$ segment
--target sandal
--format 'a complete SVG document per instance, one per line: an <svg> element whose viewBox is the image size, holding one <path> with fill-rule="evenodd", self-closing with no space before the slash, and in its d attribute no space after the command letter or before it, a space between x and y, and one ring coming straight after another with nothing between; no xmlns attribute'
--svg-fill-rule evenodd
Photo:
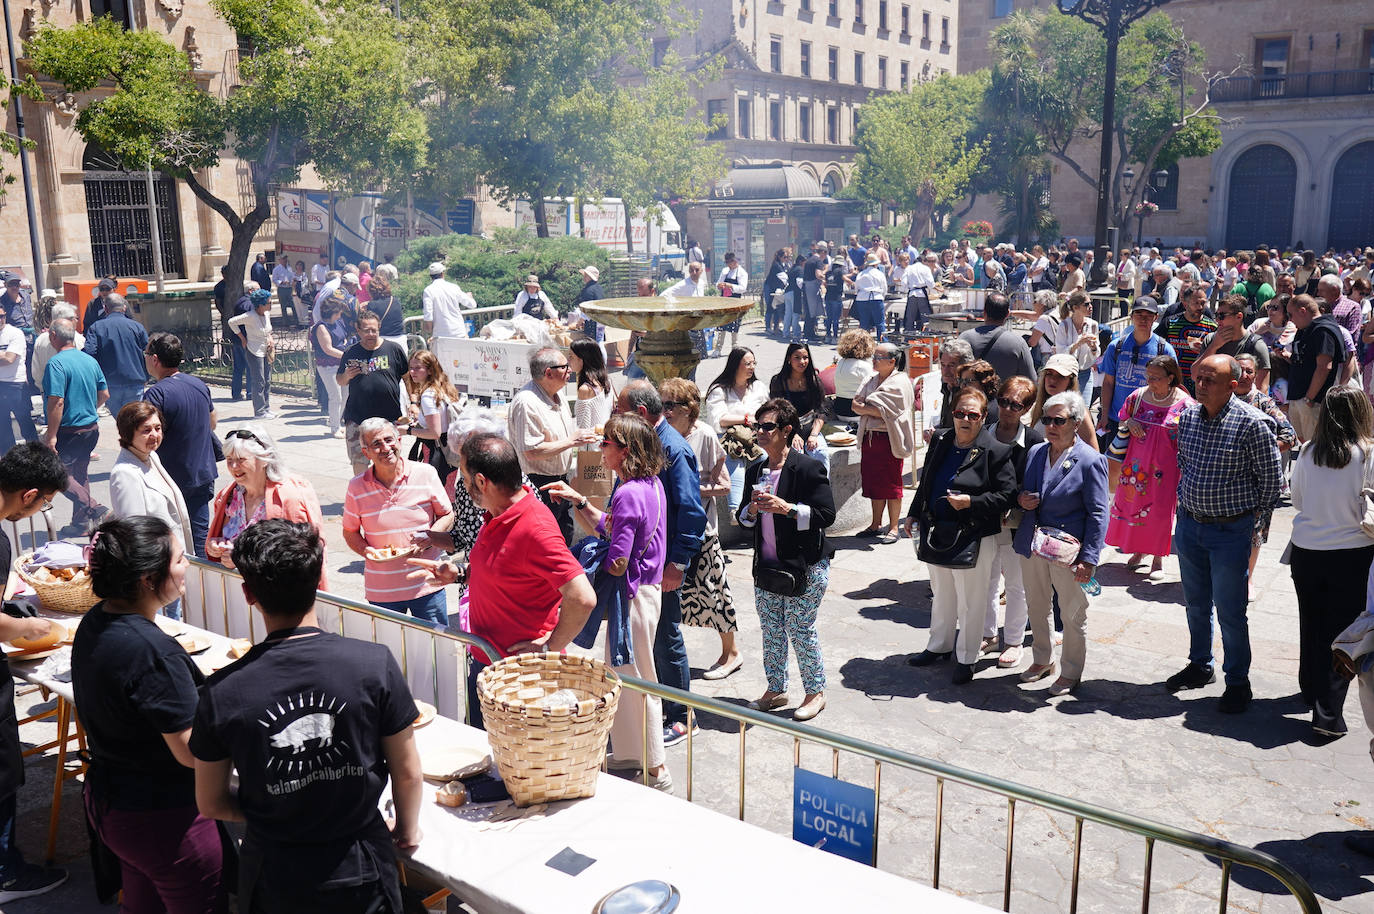
<svg viewBox="0 0 1374 914"><path fill-rule="evenodd" d="M888 531L877 536L877 543L882 544L889 545L897 542L899 537L895 534Z"/></svg>

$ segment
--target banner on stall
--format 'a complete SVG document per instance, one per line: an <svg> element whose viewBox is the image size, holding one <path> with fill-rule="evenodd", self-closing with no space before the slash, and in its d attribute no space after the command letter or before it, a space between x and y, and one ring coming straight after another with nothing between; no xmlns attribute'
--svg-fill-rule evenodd
<svg viewBox="0 0 1374 914"><path fill-rule="evenodd" d="M434 341L434 351L452 382L461 391L477 396L510 398L529 381L528 361L532 344L526 341L498 341L478 339L440 338Z"/></svg>
<svg viewBox="0 0 1374 914"><path fill-rule="evenodd" d="M876 820L876 794L874 790L799 768L794 768L794 805L793 840L871 866L875 858Z"/></svg>

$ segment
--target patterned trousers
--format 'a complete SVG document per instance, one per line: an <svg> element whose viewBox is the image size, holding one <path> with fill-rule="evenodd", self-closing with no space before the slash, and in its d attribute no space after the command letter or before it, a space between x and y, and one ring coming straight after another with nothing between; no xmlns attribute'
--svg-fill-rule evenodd
<svg viewBox="0 0 1374 914"><path fill-rule="evenodd" d="M829 559L824 560L809 567L807 588L799 597L785 597L755 587L755 601L761 624L764 653L763 662L769 692L786 692L788 683L787 668L789 642L796 653L798 666L805 692L809 695L825 691L826 680L816 624L819 605L828 585Z"/></svg>

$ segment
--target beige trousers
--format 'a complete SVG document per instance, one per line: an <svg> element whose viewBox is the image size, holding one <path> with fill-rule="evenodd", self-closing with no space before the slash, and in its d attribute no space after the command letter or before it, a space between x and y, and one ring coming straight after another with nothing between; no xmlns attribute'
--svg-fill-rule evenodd
<svg viewBox="0 0 1374 914"><path fill-rule="evenodd" d="M643 767L654 769L664 764L662 699L622 687L611 731L612 757L619 760L636 760ZM641 584L630 602L629 624L634 656L634 663L614 667L616 672L633 676L651 682L657 682L653 649L661 608L661 587L657 584ZM645 726L647 726L648 758L644 758Z"/></svg>
<svg viewBox="0 0 1374 914"><path fill-rule="evenodd" d="M1060 677L1076 683L1082 679L1086 650L1086 615L1089 599L1074 577L1073 570L1033 556L1029 558L1021 557L1022 573L1033 639L1033 663L1040 665L1049 664L1053 658L1052 603L1053 595L1058 594L1064 631L1060 663Z"/></svg>

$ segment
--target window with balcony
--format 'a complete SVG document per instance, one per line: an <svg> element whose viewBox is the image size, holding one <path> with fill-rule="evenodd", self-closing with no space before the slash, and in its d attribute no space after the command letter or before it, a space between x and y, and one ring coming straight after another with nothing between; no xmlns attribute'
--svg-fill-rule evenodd
<svg viewBox="0 0 1374 914"><path fill-rule="evenodd" d="M854 0L854 23L861 25L864 23L864 15L863 0Z"/></svg>
<svg viewBox="0 0 1374 914"><path fill-rule="evenodd" d="M854 83L857 85L863 85L864 81L864 56L862 52L854 52Z"/></svg>
<svg viewBox="0 0 1374 914"><path fill-rule="evenodd" d="M800 44L799 59L800 75L809 78L811 75L811 43L803 40Z"/></svg>
<svg viewBox="0 0 1374 914"><path fill-rule="evenodd" d="M840 118L839 109L832 106L827 109L827 142L833 145L838 145L840 141L839 137L840 129Z"/></svg>
<svg viewBox="0 0 1374 914"><path fill-rule="evenodd" d="M878 82L879 88L886 89L888 80L888 60L884 57L878 57Z"/></svg>
<svg viewBox="0 0 1374 914"><path fill-rule="evenodd" d="M837 82L839 77L838 68L838 49L832 46L828 51L828 77L833 82Z"/></svg>
<svg viewBox="0 0 1374 914"><path fill-rule="evenodd" d="M838 20L839 18L839 5L838 0L829 0L828 7L828 18Z"/></svg>
<svg viewBox="0 0 1374 914"><path fill-rule="evenodd" d="M1290 38L1286 37L1256 39L1255 70L1260 77L1260 93L1262 97L1283 95L1289 67Z"/></svg>
<svg viewBox="0 0 1374 914"><path fill-rule="evenodd" d="M900 90L905 91L909 88L910 76L910 64L906 61L901 61L899 68L899 86Z"/></svg>
<svg viewBox="0 0 1374 914"><path fill-rule="evenodd" d="M737 103L737 113L736 136L742 139L750 138L751 134L752 112L752 104L749 98L738 98Z"/></svg>
<svg viewBox="0 0 1374 914"><path fill-rule="evenodd" d="M712 128L707 138L711 140L725 140L728 136L728 116L727 99L709 99L706 105L706 121Z"/></svg>
<svg viewBox="0 0 1374 914"><path fill-rule="evenodd" d="M798 133L800 141L804 143L808 143L812 142L812 105L809 103L800 103L798 110Z"/></svg>
<svg viewBox="0 0 1374 914"><path fill-rule="evenodd" d="M941 28L941 50L948 50L950 43L950 19L947 17L942 17Z"/></svg>
<svg viewBox="0 0 1374 914"><path fill-rule="evenodd" d="M879 0L878 7L878 29L884 32L888 30L888 0Z"/></svg>
<svg viewBox="0 0 1374 914"><path fill-rule="evenodd" d="M922 11L922 33L921 38L922 42L928 45L930 41L931 29L931 17L929 12Z"/></svg>
<svg viewBox="0 0 1374 914"><path fill-rule="evenodd" d="M900 13L900 37L906 38L910 38L910 9L909 5L902 5Z"/></svg>
<svg viewBox="0 0 1374 914"><path fill-rule="evenodd" d="M773 73L782 73L782 38L779 36L772 36L770 40L770 68Z"/></svg>

